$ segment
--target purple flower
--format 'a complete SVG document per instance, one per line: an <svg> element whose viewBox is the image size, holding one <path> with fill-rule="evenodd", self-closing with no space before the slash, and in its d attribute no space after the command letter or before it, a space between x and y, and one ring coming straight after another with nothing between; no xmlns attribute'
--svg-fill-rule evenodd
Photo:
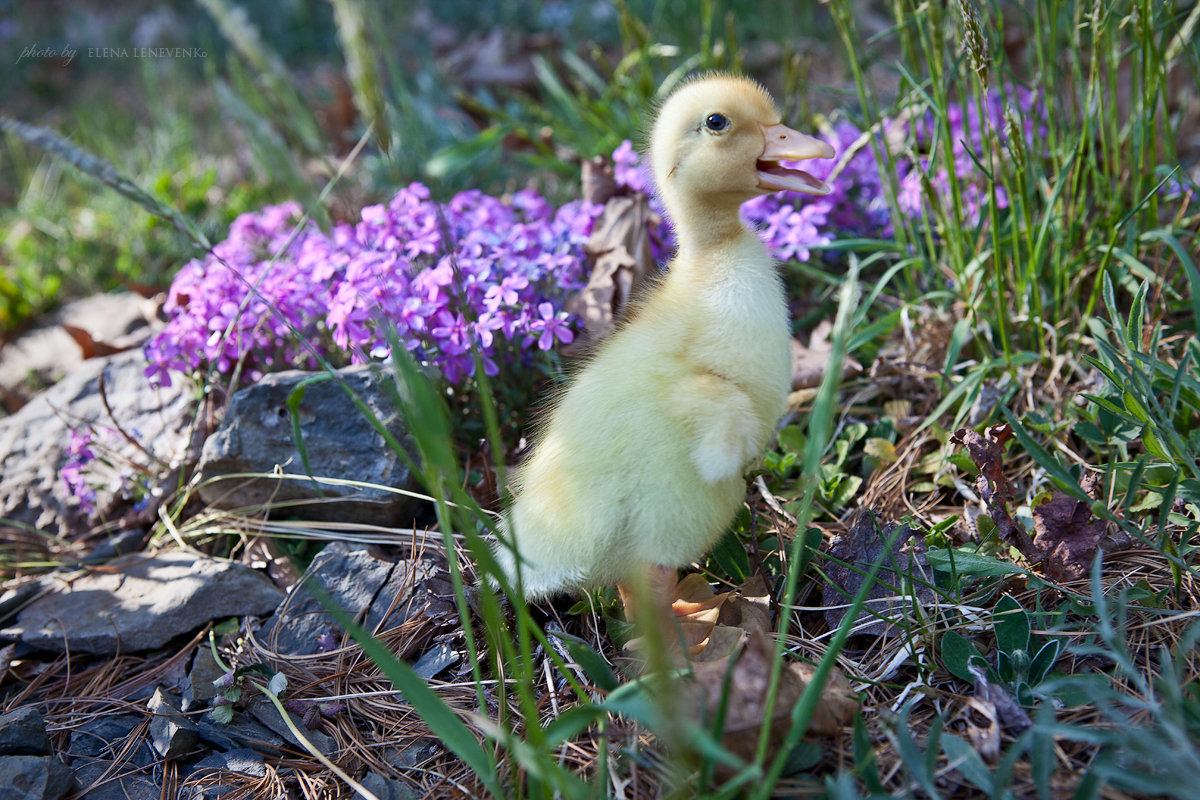
<svg viewBox="0 0 1200 800"><path fill-rule="evenodd" d="M574 340L574 334L566 324L566 314L562 312L557 312L551 303L545 302L538 305L538 318L531 321L528 328L531 333L540 334L536 337L538 348L546 352L553 347L556 339L566 345Z"/></svg>

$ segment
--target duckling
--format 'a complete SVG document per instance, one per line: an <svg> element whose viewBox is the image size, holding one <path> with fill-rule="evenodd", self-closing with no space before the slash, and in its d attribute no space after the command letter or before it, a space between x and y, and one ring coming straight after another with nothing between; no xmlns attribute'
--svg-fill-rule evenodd
<svg viewBox="0 0 1200 800"><path fill-rule="evenodd" d="M790 327L782 281L761 240L740 218L740 204L758 195L784 190L826 194L831 186L783 162L834 157L830 145L784 126L768 91L752 80L728 75L710 75L682 84L662 105L652 130L649 155L657 190L674 225L679 248L662 279L647 292L626 323L604 340L549 412L526 461L513 473L513 499L500 525L496 556L507 576L515 581L519 557L521 584L527 599L539 599L574 588L588 589L617 584L625 598L636 581L650 580L657 602L668 601L677 568L694 562L724 533L745 497L744 470L758 459L786 405L791 373Z"/></svg>

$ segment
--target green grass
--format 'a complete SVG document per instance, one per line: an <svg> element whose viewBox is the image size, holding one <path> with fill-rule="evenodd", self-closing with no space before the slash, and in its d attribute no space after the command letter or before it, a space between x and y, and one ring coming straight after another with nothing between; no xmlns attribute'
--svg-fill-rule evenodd
<svg viewBox="0 0 1200 800"><path fill-rule="evenodd" d="M457 100L474 115L441 127L421 124L448 108L449 86L433 67L396 55L378 8L345 0L333 8L349 86L370 128L355 172L325 195L336 153L267 41L234 24L232 5L205 3L230 45L226 62L209 65L206 99L226 115L208 130L185 104L156 106L145 125L91 106L63 125L75 144L108 161L151 199L130 200L69 176L60 162L8 136L9 170L22 188L15 208L0 213L7 260L0 321L9 328L65 294L129 281L162 283L205 236L214 242L235 213L292 196L322 220L340 197L367 198L404 180L424 178L439 190L516 184L534 175L568 197L579 158L606 152L639 129L655 92L687 69L744 66L764 41L793 42L805 32L839 36L858 101L846 111L866 129L902 114L931 114L933 135L927 143L871 141L884 165L920 146L928 159L924 220L896 217L895 242L868 244L824 272L810 264L789 269L789 287L808 302L809 318L836 317L833 364L845 353L890 367L839 386L833 373L782 431L761 475L783 512L771 510L759 494L705 566L712 579L737 584L755 559L772 575L789 630L778 640L769 680L776 687L785 657L808 656L824 672L840 657L865 702L852 731L824 749L800 742L820 686L800 698L778 754L769 758L765 726L750 763L733 758L714 729L677 719L676 683L652 676L622 682L611 667L613 639L578 605L568 634L549 633L546 612L474 588L477 577L502 579L481 536L493 519L464 488L462 431L443 392L403 357L394 364L396 399L417 439L420 475L433 502L446 553L469 552L475 575L448 559L475 685L472 709L455 708L359 631L355 635L429 727L495 794L522 797L601 797L634 768L663 796L1098 797L1110 791L1189 798L1200 761L1196 540L1200 521L1200 278L1196 263L1197 202L1172 199L1159 187L1178 171L1179 120L1167 77L1173 68L1197 76L1197 8L1137 0L1113 4L889 3L894 25L866 42L850 2L801 11L772 29L742 4L704 3L694 16L667 2L618 3L611 27L590 40L620 50L616 59L566 56L538 60L535 95L481 91ZM1129 537L1133 550L1075 580L1052 580L1040 562L1003 540L972 496L977 467L949 441L952 430L1002 423L1015 432L1004 452L1004 474L1020 491L1004 505L1021 526L1056 488ZM878 563L837 563L820 544L861 502L924 532L931 572L902 576L902 585L924 584L932 601L910 604L890 639L847 651L853 609L837 627L812 610L840 565L876 581ZM1001 131L989 131L972 159L986 179L980 219L972 220L957 179L943 196L931 190L940 170L952 170L949 112L981 107L988 88L1037 86L1048 109L1038 150L1002 144ZM1023 702L1030 722L980 745L962 714L973 664ZM504 476L507 434L500 423L522 410L495 406L505 389L482 380L476 398L496 475ZM254 155L232 183L218 177L225 124L248 142ZM181 236L153 210L157 200L176 208L202 236ZM805 68L788 58L772 64L770 79L792 87ZM658 745L636 746L620 731L634 723L658 736ZM558 716L547 713L544 669L561 685ZM146 74L143 91L174 97L177 84ZM898 95L883 97L874 87L881 69L897 77ZM1084 472L1100 474L1103 494L1095 501L1079 487ZM562 755L571 741L594 757L582 768ZM1015 60L1003 43L1017 29L1025 45ZM891 171L882 177L894 210L900 187ZM507 4L496 19L514 20L523 5ZM803 95L789 91L784 108L808 105ZM313 160L324 165L320 180L303 170Z"/></svg>

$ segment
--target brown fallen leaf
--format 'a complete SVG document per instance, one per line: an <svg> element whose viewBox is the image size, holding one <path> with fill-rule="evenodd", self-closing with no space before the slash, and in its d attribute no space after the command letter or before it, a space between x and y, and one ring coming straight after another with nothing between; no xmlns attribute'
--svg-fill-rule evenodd
<svg viewBox="0 0 1200 800"><path fill-rule="evenodd" d="M953 443L963 445L972 461L981 470L975 481L975 486L988 511L989 516L995 524L998 537L1003 541L1013 545L1027 558L1040 561L1041 553L1025 530L1013 520L1008 510L1008 504L1016 499L1016 493L1003 470L1003 445L1015 435L1010 426L1005 423L990 426L984 434L966 428L957 430L949 439Z"/></svg>
<svg viewBox="0 0 1200 800"><path fill-rule="evenodd" d="M1002 688L988 682L986 671L975 664L969 664L968 669L975 681L975 696L985 708L989 706L994 719L998 721L1004 730L1015 737L1034 725L1027 713L1016 700Z"/></svg>
<svg viewBox="0 0 1200 800"><path fill-rule="evenodd" d="M753 578L734 591L716 594L702 574L690 573L677 583L673 591L671 610L687 653L687 660L694 663L724 660L739 647L748 633L754 631L768 633L770 628L769 595L762 577ZM643 649L645 643L641 636L626 643L626 649L635 652Z"/></svg>
<svg viewBox="0 0 1200 800"><path fill-rule="evenodd" d="M914 603L928 604L934 600L932 572L926 559L924 538L915 536L908 526L886 525L879 531L874 513L864 509L857 517L848 534L838 539L829 549L831 564L827 570L828 580L823 590L826 623L833 629L839 626L848 610L847 606L856 595L872 566L882 560L880 570L855 623L854 635L877 636L890 630L897 620L905 619ZM904 593L911 588L913 597Z"/></svg>
<svg viewBox="0 0 1200 800"><path fill-rule="evenodd" d="M722 744L731 752L746 760L754 759L763 718L770 718L768 759L774 756L790 729L792 710L811 680L816 669L810 665L793 662L784 666L774 703L770 708L766 706L774 647L763 632L753 631L731 659L698 663L693 668L694 681L685 691L706 721L712 721L722 705L723 694L728 691L729 695L724 701L725 713L722 730ZM806 732L808 736L837 736L843 731L858 707L860 701L843 674L835 668L828 678Z"/></svg>
<svg viewBox="0 0 1200 800"><path fill-rule="evenodd" d="M1098 550L1108 551L1121 549L1129 544L1128 535L1121 532L1113 536L1108 536L1108 523L1092 516L1089 503L1077 500L1054 489L1048 500L1032 508L1037 545L1044 554L1047 574L1058 580L1078 579L1086 575ZM1081 488L1095 500L1101 494L1099 476L1090 472L1081 481Z"/></svg>
<svg viewBox="0 0 1200 800"><path fill-rule="evenodd" d="M139 345L141 341L135 341L126 336L125 341L107 342L94 338L90 332L82 328L67 324L61 324L60 328L70 336L80 348L81 356L84 360L110 355L128 350Z"/></svg>
<svg viewBox="0 0 1200 800"><path fill-rule="evenodd" d="M829 338L833 328L832 322L823 319L811 332L808 344L804 345L795 339L792 340L792 390L798 390L819 387L828 368L832 349L832 343ZM862 365L847 355L843 360L841 375L843 380L863 373Z"/></svg>
<svg viewBox="0 0 1200 800"><path fill-rule="evenodd" d="M594 264L587 286L568 300L564 308L584 321L584 335L563 351L569 354L581 353L608 334L628 310L632 298L639 293L658 269L650 248L649 227L652 213L643 194L609 196L585 248ZM591 190L599 193L603 190L599 185Z"/></svg>

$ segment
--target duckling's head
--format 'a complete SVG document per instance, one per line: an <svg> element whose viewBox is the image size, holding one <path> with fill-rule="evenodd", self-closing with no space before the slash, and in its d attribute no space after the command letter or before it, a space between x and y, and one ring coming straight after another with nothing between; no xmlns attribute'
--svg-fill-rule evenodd
<svg viewBox="0 0 1200 800"><path fill-rule="evenodd" d="M779 112L767 91L755 81L731 75L710 75L687 82L671 94L659 110L651 135L650 157L658 190L673 216L690 205L703 205L710 211L734 209L753 196L785 190L819 194L829 194L831 186L801 170L780 163L833 157L834 151L826 142L797 132L781 124Z"/></svg>

